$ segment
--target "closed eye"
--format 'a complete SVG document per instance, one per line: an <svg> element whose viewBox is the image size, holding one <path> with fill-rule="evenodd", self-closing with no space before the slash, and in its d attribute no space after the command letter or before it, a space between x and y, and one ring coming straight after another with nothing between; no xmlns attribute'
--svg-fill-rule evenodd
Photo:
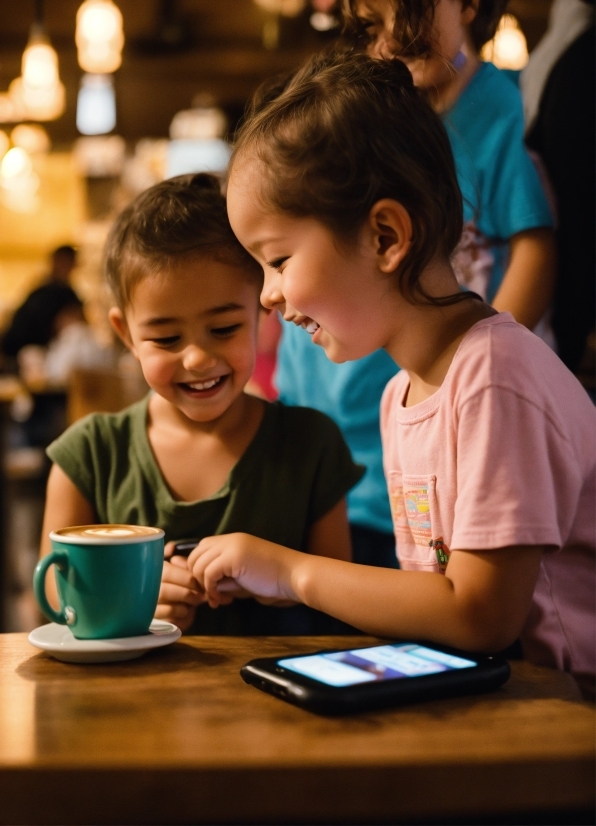
<svg viewBox="0 0 596 826"><path fill-rule="evenodd" d="M284 257L267 262L267 266L278 271L279 272L281 267L284 262L288 260L288 257Z"/></svg>
<svg viewBox="0 0 596 826"><path fill-rule="evenodd" d="M235 324L218 328L214 328L210 331L215 336L224 338L232 335L242 326L239 322Z"/></svg>
<svg viewBox="0 0 596 826"><path fill-rule="evenodd" d="M180 336L172 336L166 337L156 338L150 339L153 343L159 346L163 347L167 347L172 346L180 341Z"/></svg>

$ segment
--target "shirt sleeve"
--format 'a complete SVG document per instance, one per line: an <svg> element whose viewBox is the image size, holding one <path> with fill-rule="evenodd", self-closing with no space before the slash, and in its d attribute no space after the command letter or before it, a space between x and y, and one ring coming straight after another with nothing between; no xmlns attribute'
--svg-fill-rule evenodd
<svg viewBox="0 0 596 826"><path fill-rule="evenodd" d="M88 502L98 511L96 499L97 474L96 461L96 448L100 435L96 415L92 414L70 426L61 436L49 445L46 452L51 461L59 466L69 478Z"/></svg>
<svg viewBox="0 0 596 826"><path fill-rule="evenodd" d="M568 441L540 407L513 390L498 387L481 390L461 406L457 430L457 492L451 545L453 549L470 550L486 550L517 545L540 545L562 547L576 516L582 483L581 471Z"/></svg>
<svg viewBox="0 0 596 826"><path fill-rule="evenodd" d="M309 513L309 524L316 522L333 508L363 476L366 470L364 466L356 464L353 460L349 449L337 425L330 419L322 414L317 413L318 425L318 435L317 442L319 453L312 486Z"/></svg>
<svg viewBox="0 0 596 826"><path fill-rule="evenodd" d="M516 102L507 116L498 118L492 137L487 140L481 213L478 220L478 227L489 238L509 239L517 233L537 227L553 227L553 217L537 169L524 144L521 103Z"/></svg>

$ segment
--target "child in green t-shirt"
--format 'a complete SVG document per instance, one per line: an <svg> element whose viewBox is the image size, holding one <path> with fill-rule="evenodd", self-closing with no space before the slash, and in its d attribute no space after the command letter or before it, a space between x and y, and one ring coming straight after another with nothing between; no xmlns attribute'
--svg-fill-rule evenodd
<svg viewBox="0 0 596 826"><path fill-rule="evenodd" d="M49 552L49 532L66 526L102 522L152 525L165 529L166 555L156 616L176 623L181 629L207 633L305 633L331 630L319 614L304 614L305 606L275 607L238 590L226 596L229 610L215 612L203 603L205 595L181 556L172 555L174 541L242 531L297 550L348 560L351 550L344 495L362 476L334 423L318 412L264 401L243 392L254 368L262 270L238 243L231 230L217 178L201 174L169 179L142 193L117 219L106 244L106 273L116 302L109 315L114 330L139 361L152 394L119 414L94 414L76 423L47 449L53 463L48 482L41 554Z"/></svg>

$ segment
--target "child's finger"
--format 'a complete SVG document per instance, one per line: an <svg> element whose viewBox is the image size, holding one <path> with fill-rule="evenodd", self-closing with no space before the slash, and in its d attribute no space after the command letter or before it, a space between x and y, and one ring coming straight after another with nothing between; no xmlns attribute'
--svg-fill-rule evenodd
<svg viewBox="0 0 596 826"><path fill-rule="evenodd" d="M227 577L222 577L217 584L217 589L218 593L237 593L243 590L234 579Z"/></svg>
<svg viewBox="0 0 596 826"><path fill-rule="evenodd" d="M183 569L188 570L187 558L183 556L178 555L170 556L169 563Z"/></svg>
<svg viewBox="0 0 596 826"><path fill-rule="evenodd" d="M155 613L155 618L171 621L175 619L186 619L193 610L192 606L189 606L183 603L173 603L175 604L162 605L158 604Z"/></svg>
<svg viewBox="0 0 596 826"><path fill-rule="evenodd" d="M182 603L193 606L201 604L205 598L204 594L190 589L183 586L162 582L159 593L158 600L158 604L167 604Z"/></svg>
<svg viewBox="0 0 596 826"><path fill-rule="evenodd" d="M182 565L178 562L166 562L164 564L162 574L162 583L166 582L182 586L198 592L202 591L200 584L188 569L186 565ZM177 557L172 557L173 560L180 559Z"/></svg>
<svg viewBox="0 0 596 826"><path fill-rule="evenodd" d="M174 547L176 543L173 541L169 541L171 542L166 543L164 549L164 557L165 559L169 559L172 555L174 551Z"/></svg>

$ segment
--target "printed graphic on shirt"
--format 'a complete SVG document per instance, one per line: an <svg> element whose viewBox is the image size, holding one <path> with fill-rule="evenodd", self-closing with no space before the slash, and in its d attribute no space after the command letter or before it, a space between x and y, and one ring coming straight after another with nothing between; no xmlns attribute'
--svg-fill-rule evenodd
<svg viewBox="0 0 596 826"><path fill-rule="evenodd" d="M435 550L438 565L441 573L445 573L451 552L447 545L446 545L442 536L437 539L429 541L429 546Z"/></svg>
<svg viewBox="0 0 596 826"><path fill-rule="evenodd" d="M464 226L461 238L452 255L451 262L458 282L467 289L477 293L486 300L490 282L494 259L488 240L478 229L473 221L468 221Z"/></svg>
<svg viewBox="0 0 596 826"><path fill-rule="evenodd" d="M415 544L427 547L432 539L432 531L429 496L429 488L427 483L422 485L409 486L404 485L404 497L406 516Z"/></svg>
<svg viewBox="0 0 596 826"><path fill-rule="evenodd" d="M398 530L402 530L407 529L408 525L405 508L403 486L394 482L390 485L389 492L390 503L395 529Z"/></svg>

